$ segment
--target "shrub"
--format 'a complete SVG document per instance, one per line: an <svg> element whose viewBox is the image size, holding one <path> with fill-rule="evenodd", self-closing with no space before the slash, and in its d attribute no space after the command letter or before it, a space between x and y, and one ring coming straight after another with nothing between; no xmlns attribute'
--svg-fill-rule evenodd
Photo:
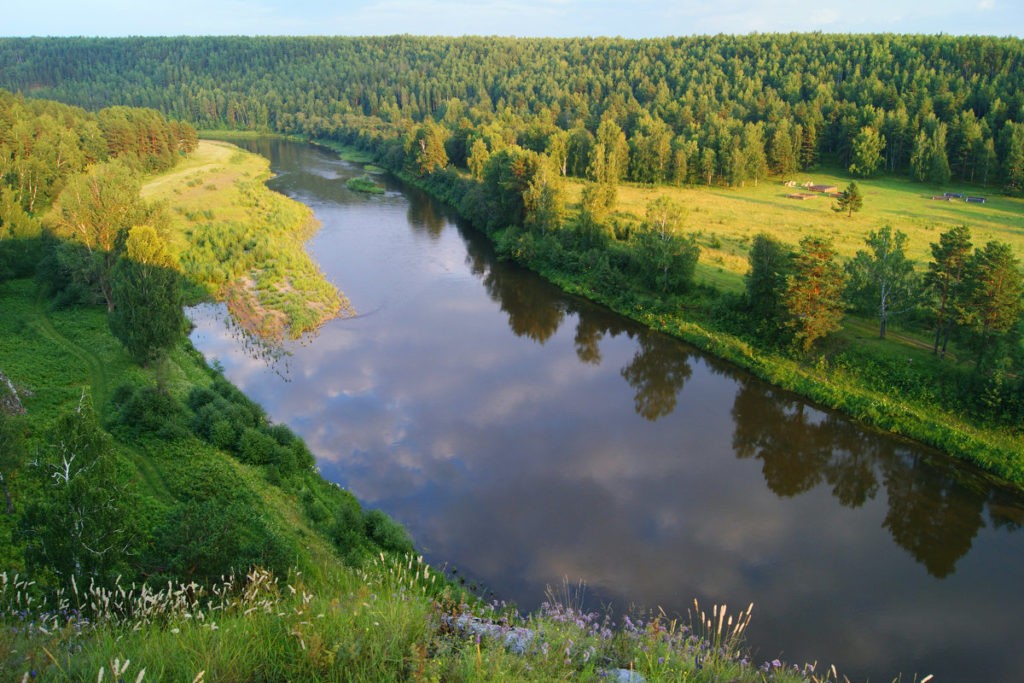
<svg viewBox="0 0 1024 683"><path fill-rule="evenodd" d="M110 415L107 425L109 429L135 437L148 434L167 440L182 438L188 434L187 413L183 405L170 394L155 387L134 387L130 385L121 385L114 392L110 401Z"/></svg>
<svg viewBox="0 0 1024 683"><path fill-rule="evenodd" d="M401 553L412 552L413 544L407 532L403 527L379 510L369 510L364 516L365 535L382 549Z"/></svg>
<svg viewBox="0 0 1024 683"><path fill-rule="evenodd" d="M262 521L257 502L238 497L226 498L222 495L202 500L193 499L177 506L157 529L150 557L146 558L151 573L166 578L204 582L212 581L234 572L242 572L253 566L262 566L279 575L286 575L289 568L289 559L293 554L282 539L268 529Z"/></svg>
<svg viewBox="0 0 1024 683"><path fill-rule="evenodd" d="M238 444L238 451L239 459L250 464L265 465L276 461L280 447L272 437L256 428L248 427L242 431Z"/></svg>

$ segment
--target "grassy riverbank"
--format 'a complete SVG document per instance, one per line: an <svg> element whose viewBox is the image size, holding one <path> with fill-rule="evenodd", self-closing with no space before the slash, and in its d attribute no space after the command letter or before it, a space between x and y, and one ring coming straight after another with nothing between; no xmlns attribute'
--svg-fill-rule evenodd
<svg viewBox="0 0 1024 683"><path fill-rule="evenodd" d="M318 227L310 209L266 188L265 182L271 175L267 159L222 142L202 140L194 153L178 164L172 172L150 179L141 190L145 199L166 203L171 208L173 245L186 278L206 294L226 302L233 316L242 328L267 340L298 337L312 331L328 319L351 312L348 301L325 277L305 251L305 243Z"/></svg>
<svg viewBox="0 0 1024 683"><path fill-rule="evenodd" d="M940 233L955 225L968 225L978 245L995 239L1009 243L1017 254L1024 254L1024 199L996 194L954 182L938 188L896 177L857 180L864 197L863 209L850 216L833 212L834 199L821 193L809 192L800 187L788 187L777 177L739 188L651 186L620 184L613 218L625 223L642 223L648 203L659 197L669 197L685 208L682 230L696 233L702 250L698 271L698 281L728 292L742 292L750 242L757 233L765 233L784 243L795 244L805 235L814 234L831 238L840 257L848 260L865 247L864 239L869 232L887 224L907 234L906 254L921 270L931 257L930 244L937 241ZM793 176L792 180L844 188L851 182L848 175L836 169L825 168ZM571 211L577 207L584 183L576 178L567 180L567 198ZM961 200L935 200L931 198L946 192L986 196L986 203L968 203ZM809 199L794 200L788 194L806 193Z"/></svg>
<svg viewBox="0 0 1024 683"><path fill-rule="evenodd" d="M766 381L848 415L865 425L918 441L962 459L1017 487L1024 486L1024 436L1020 425L979 418L964 410L958 396L976 381L953 344L946 360L932 355L925 335L893 325L892 334L880 341L872 322L847 315L842 330L818 352L807 355L766 345L750 332L756 325L737 309L750 233L769 226L791 244L812 229L835 237L842 254L862 249L864 236L880 220L904 216L892 227L913 232L910 253L921 259L941 231L972 214L977 222L976 239L1011 239L1016 248L1024 247L1024 202L1001 197L983 205L938 201L922 196L922 186L896 179L868 183L868 197L883 198L874 210L852 219L832 213L830 199L799 202L785 198L781 185L769 182L740 190L622 186L612 221L621 228L640 221L641 207L656 197L690 198L684 231L697 233L703 246L697 286L682 294L660 295L608 267L611 256L593 248L579 248L570 196L569 216L561 229L540 234L509 227L489 234L503 256L517 260L570 293L577 294L742 367ZM407 180L458 209L476 183L450 169L418 178L398 171ZM814 179L836 179L833 175L815 174ZM704 248L710 239L717 245L712 251Z"/></svg>

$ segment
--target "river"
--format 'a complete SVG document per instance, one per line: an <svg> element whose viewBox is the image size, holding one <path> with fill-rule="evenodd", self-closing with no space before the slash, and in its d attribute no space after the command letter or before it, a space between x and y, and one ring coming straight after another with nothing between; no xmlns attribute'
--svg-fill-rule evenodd
<svg viewBox="0 0 1024 683"><path fill-rule="evenodd" d="M488 243L441 204L385 175L377 178L389 190L381 197L351 192L344 181L364 170L320 148L272 139L240 143L270 159L276 175L269 186L311 206L323 227L309 242L310 253L355 306L357 317L328 322L315 337L287 344L287 356L269 364L231 331L221 305L190 308L193 343L275 421L286 423L308 442L325 477L352 491L368 507L382 509L406 526L428 561L527 611L536 610L549 587L598 609L658 608L684 618L695 597L704 605L728 603L731 612L755 603L748 639L757 662L781 657L793 663L818 662L819 672L831 664L853 680L888 681L933 673L938 681L1010 681L1024 673L1024 650L1017 643L1024 607L1024 498L936 452L862 427L588 302L564 294L528 271L496 260Z"/></svg>

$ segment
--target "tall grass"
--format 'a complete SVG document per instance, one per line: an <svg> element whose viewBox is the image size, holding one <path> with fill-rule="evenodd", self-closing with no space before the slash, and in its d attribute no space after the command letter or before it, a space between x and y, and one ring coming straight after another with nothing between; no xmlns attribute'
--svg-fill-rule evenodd
<svg viewBox="0 0 1024 683"><path fill-rule="evenodd" d="M818 673L816 665L788 665L776 660L753 664L744 650L743 637L754 607L732 614L723 604L705 612L697 603L687 618L664 615L628 616L614 624L610 616L584 612L578 602L552 596L535 615L522 616L508 606L485 602L453 587L416 556L381 555L361 569L343 570L326 581L311 581L294 571L282 582L265 570L255 569L208 587L191 583L152 588L138 584L107 589L73 583L51 596L38 596L30 582L0 573L0 674L8 680L31 679L87 681L118 680L236 681L267 680L393 681L402 680L520 680L769 681L840 682L834 668Z"/></svg>

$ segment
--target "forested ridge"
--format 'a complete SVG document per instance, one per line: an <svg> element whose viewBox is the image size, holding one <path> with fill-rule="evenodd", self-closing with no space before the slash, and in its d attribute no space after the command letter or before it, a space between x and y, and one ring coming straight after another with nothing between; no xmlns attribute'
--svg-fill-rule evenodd
<svg viewBox="0 0 1024 683"><path fill-rule="evenodd" d="M262 129L321 137L333 137L354 127L351 116L373 117L390 126L432 119L442 121L451 134L450 155L454 163L464 163L476 139L500 136L540 152L563 146L565 172L584 177L600 121L611 118L624 132L632 154L622 170L631 180L741 183L772 171L791 172L827 157L869 175L882 168L940 182L949 177L999 184L1016 193L1024 189L1024 41L1012 38L884 35L757 34L638 40L596 39L433 38L404 36L361 38L33 38L0 40L0 87L97 109L117 103L154 108L206 128ZM879 141L878 160L863 157Z"/></svg>

